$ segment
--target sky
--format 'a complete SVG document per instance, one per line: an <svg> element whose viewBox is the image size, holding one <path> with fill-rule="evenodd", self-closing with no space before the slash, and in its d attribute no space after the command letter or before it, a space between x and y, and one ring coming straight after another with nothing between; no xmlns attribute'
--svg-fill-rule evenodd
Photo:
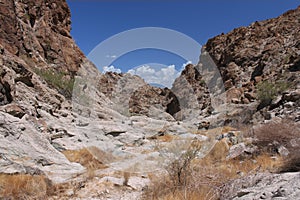
<svg viewBox="0 0 300 200"><path fill-rule="evenodd" d="M192 0L72 0L66 0L71 10L72 29L71 34L77 44L88 58L95 63L100 71L130 72L141 76L149 82L154 81L155 84L161 84L170 88L170 84L162 79L170 79L169 82L178 76L186 63L191 63L196 64L198 58L200 54L200 48L211 38L222 33L226 33L236 28L243 26L247 26L254 22L276 17L289 10L294 9L300 5L300 0Z"/></svg>

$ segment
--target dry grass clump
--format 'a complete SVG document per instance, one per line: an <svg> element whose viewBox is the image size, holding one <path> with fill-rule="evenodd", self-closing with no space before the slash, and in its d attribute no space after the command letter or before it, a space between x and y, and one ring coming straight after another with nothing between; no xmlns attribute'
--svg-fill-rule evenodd
<svg viewBox="0 0 300 200"><path fill-rule="evenodd" d="M96 147L92 146L93 147L89 147L77 150L67 150L63 152L63 153L70 162L75 162L79 163L87 169L86 174L85 174L87 179L91 179L95 177L96 175L96 170L103 169L107 168L108 167L104 164L109 162L113 159L114 159L112 155L109 155L103 151L102 151Z"/></svg>
<svg viewBox="0 0 300 200"><path fill-rule="evenodd" d="M71 162L75 162L80 163L80 164L88 169L103 169L107 167L104 163L105 163L108 158L105 152L103 152L96 147L88 147L90 148L85 148L77 150L67 150L62 153L67 157L67 159Z"/></svg>
<svg viewBox="0 0 300 200"><path fill-rule="evenodd" d="M174 139L175 139L177 138L169 134L165 134L161 136L157 136L159 137L157 138L159 141L166 142L170 142Z"/></svg>
<svg viewBox="0 0 300 200"><path fill-rule="evenodd" d="M300 130L300 126L293 122L287 120L280 122L271 122L263 125L258 128L253 130L253 134L256 139L254 143L261 151L265 151L269 153L274 155L278 154L279 148L284 146L289 152L288 156L283 159L283 165L279 171L281 172L296 171L300 170Z"/></svg>
<svg viewBox="0 0 300 200"><path fill-rule="evenodd" d="M41 175L37 175L17 174L0 174L0 199L45 199L48 195L49 190L52 186L51 187L51 182L45 177Z"/></svg>
<svg viewBox="0 0 300 200"><path fill-rule="evenodd" d="M158 200L181 199L194 200L211 199L209 200L219 199L223 186L229 181L240 178L248 174L255 173L261 171L276 171L282 166L282 159L265 152L258 155L253 155L245 158L241 157L230 160L226 159L229 147L225 140L218 141L213 149L204 158L199 159L191 152L183 154L183 156L171 162L166 169L167 173L163 176L150 176L152 184L149 187L144 193L144 199Z"/></svg>
<svg viewBox="0 0 300 200"><path fill-rule="evenodd" d="M257 140L253 143L262 149L265 150L269 151L273 154L276 149L273 149L275 144L276 145L282 145L289 149L293 148L291 144L291 140L300 138L300 127L295 124L294 122L288 121L284 121L280 122L270 122L259 127L253 130L253 133L256 139Z"/></svg>

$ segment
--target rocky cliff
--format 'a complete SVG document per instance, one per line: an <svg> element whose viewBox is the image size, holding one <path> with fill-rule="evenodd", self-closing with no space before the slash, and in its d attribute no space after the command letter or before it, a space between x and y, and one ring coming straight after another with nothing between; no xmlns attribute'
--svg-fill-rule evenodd
<svg viewBox="0 0 300 200"><path fill-rule="evenodd" d="M297 9L289 11L282 15L276 18L259 22L253 22L250 26L246 27L237 28L226 34L222 34L211 39L207 43L204 48L209 54L217 66L222 77L227 94L227 102L237 104L249 104L256 101L260 103L257 107L258 111L264 108L261 120L277 116L284 118L289 117L293 120L299 121L300 81L299 77L300 69L300 37L299 33L300 29L300 6ZM278 109L279 105L282 108Z"/></svg>
<svg viewBox="0 0 300 200"><path fill-rule="evenodd" d="M65 1L0 1L0 8L1 23L0 28L0 105L0 141L1 145L0 150L1 157L0 162L0 173L17 173L39 175L54 173L57 181L64 181L72 174L83 170L82 166L69 162L57 149L53 140L56 136L61 135L57 138L68 137L72 136L59 123L71 124L71 121L67 120L72 110L72 104L66 99L71 97L75 73L82 64L85 57L76 45L70 35L70 11ZM71 171L64 173L65 168ZM95 68L90 64L91 69Z"/></svg>
<svg viewBox="0 0 300 200"><path fill-rule="evenodd" d="M0 8L1 17L0 42L5 51L22 58L26 61L31 62L29 67L44 67L48 64L52 64L57 70L63 70L69 73L78 69L84 57L84 55L76 45L70 35L71 24L70 17L70 11L66 2L62 1L49 0L45 1L41 0L35 1L28 0L24 1L15 0L17 1L1 1Z"/></svg>

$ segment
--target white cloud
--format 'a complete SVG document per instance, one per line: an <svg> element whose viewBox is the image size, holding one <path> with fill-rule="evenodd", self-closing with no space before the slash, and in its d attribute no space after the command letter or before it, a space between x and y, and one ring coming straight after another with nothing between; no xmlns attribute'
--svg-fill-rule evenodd
<svg viewBox="0 0 300 200"><path fill-rule="evenodd" d="M192 64L192 62L190 61L188 61L182 65L181 70L181 71L185 69L185 68L188 64Z"/></svg>
<svg viewBox="0 0 300 200"><path fill-rule="evenodd" d="M114 59L118 57L115 55L106 55L106 58L110 58Z"/></svg>
<svg viewBox="0 0 300 200"><path fill-rule="evenodd" d="M123 72L120 70L122 69L116 68L112 65L110 66L104 66L103 69L103 73L110 72L114 72L119 73Z"/></svg>
<svg viewBox="0 0 300 200"><path fill-rule="evenodd" d="M171 88L174 81L180 74L181 72L176 70L175 67L175 65L166 66L162 65L158 65L161 67L154 66L144 65L137 68L129 70L128 73L142 77L147 83L152 84L156 84L161 85L166 87Z"/></svg>

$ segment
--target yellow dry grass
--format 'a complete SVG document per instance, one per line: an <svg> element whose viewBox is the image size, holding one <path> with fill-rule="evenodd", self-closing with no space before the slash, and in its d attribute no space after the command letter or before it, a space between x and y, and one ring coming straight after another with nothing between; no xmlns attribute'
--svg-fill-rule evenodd
<svg viewBox="0 0 300 200"><path fill-rule="evenodd" d="M107 168L106 163L108 163L114 159L114 157L103 151L97 148L97 147L92 146L86 148L75 150L67 150L63 152L63 153L70 162L75 162L79 163L87 169L85 174L84 174L87 179L93 179L96 175L96 170L103 169Z"/></svg>
<svg viewBox="0 0 300 200"><path fill-rule="evenodd" d="M170 142L174 139L176 139L176 137L172 135L168 134L164 134L166 135L160 136L159 135L157 139L162 142Z"/></svg>
<svg viewBox="0 0 300 200"><path fill-rule="evenodd" d="M88 147L90 148L85 148L77 150L67 150L63 152L63 153L70 162L75 162L79 163L83 166L90 170L103 169L107 167L105 164L105 162L109 159L105 152L104 152L100 150L96 147Z"/></svg>
<svg viewBox="0 0 300 200"><path fill-rule="evenodd" d="M0 174L0 199L43 199L47 197L47 192L50 186L50 182L43 176L39 175L31 176L33 175L19 174Z"/></svg>
<svg viewBox="0 0 300 200"><path fill-rule="evenodd" d="M222 186L228 181L239 178L248 174L260 171L276 171L281 167L283 158L277 157L272 157L272 155L265 153L245 159L235 159L227 160L226 156L229 150L229 147L225 139L218 142L207 156L202 159L194 159L191 164L191 168L192 172L190 176L187 177L186 184L182 186L173 185L168 176L157 176L153 175L149 176L151 180L152 184L144 195L144 199L158 200L179 200L183 199L192 200L204 200L209 199L213 200L219 198L219 193Z"/></svg>

